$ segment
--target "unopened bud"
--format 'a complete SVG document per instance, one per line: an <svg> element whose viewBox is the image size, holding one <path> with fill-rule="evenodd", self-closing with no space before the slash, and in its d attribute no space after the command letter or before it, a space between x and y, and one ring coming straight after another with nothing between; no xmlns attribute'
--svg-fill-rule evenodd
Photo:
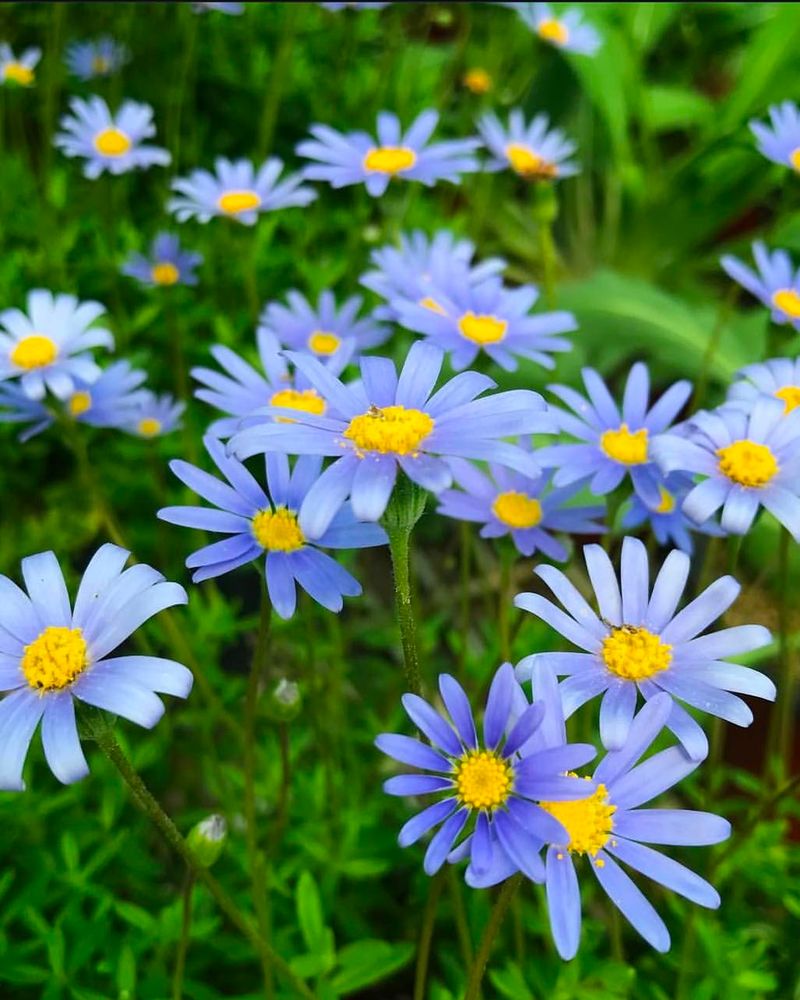
<svg viewBox="0 0 800 1000"><path fill-rule="evenodd" d="M227 835L227 823L223 816L216 814L212 814L195 825L188 835L187 842L198 864L205 868L210 868L218 859L223 849Z"/></svg>
<svg viewBox="0 0 800 1000"><path fill-rule="evenodd" d="M299 688L296 683L282 677L272 689L269 696L268 709L269 714L275 721L288 722L295 718L299 714L301 707L301 697Z"/></svg>

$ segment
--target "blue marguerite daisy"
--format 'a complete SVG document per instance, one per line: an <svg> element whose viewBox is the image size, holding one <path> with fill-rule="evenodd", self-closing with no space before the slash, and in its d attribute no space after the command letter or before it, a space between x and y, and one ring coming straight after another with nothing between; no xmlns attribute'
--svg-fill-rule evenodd
<svg viewBox="0 0 800 1000"><path fill-rule="evenodd" d="M387 537L380 525L357 523L348 507L342 508L324 533L312 540L305 535L298 521L310 489L318 478L322 460L309 455L299 459L291 471L284 455L269 455L266 461L267 492L241 463L225 453L224 444L208 435L204 440L205 447L227 482L222 481L179 459L169 465L183 483L217 508L191 507L165 507L156 516L170 523L230 535L195 552L185 561L197 582L221 575L265 555L265 579L274 610L283 618L292 617L296 607L296 582L316 601L333 612L341 611L344 596L359 596L362 588L355 578L321 549L356 549L386 544Z"/></svg>
<svg viewBox="0 0 800 1000"><path fill-rule="evenodd" d="M551 489L549 473L531 477L493 463L489 464L489 476L467 460L454 458L447 462L460 489L448 489L438 495L438 513L457 519L481 523L480 537L493 538L510 535L518 551L526 557L540 551L549 558L564 562L568 557L568 549L553 533L601 535L605 529L593 519L603 517L605 507L572 506L568 505L580 488L578 484L558 489Z"/></svg>
<svg viewBox="0 0 800 1000"><path fill-rule="evenodd" d="M192 677L187 668L171 660L139 655L108 657L111 653L145 622L160 611L188 601L184 589L142 563L123 571L130 552L108 543L99 549L87 566L72 608L59 564L53 552L44 552L21 560L27 594L5 576L0 576L0 689L10 692L0 703L0 790L23 790L22 770L31 739L41 720L44 753L51 771L63 784L77 781L89 772L80 744L75 716L74 699L116 714L147 728L154 726L165 710L158 693L185 698L191 689Z"/></svg>
<svg viewBox="0 0 800 1000"><path fill-rule="evenodd" d="M737 379L730 387L728 393L728 402L748 410L762 396L775 397L783 402L785 413L790 413L800 405L800 359L778 358L744 367L737 374Z"/></svg>
<svg viewBox="0 0 800 1000"><path fill-rule="evenodd" d="M702 525L696 525L682 509L683 502L694 485L690 477L681 473L671 473L659 484L660 496L659 504L653 507L649 506L634 492L622 516L621 524L624 529L634 529L647 522L660 546L673 545L690 555L694 552L692 533L698 531L705 534L718 536L724 534L713 521L709 520Z"/></svg>
<svg viewBox="0 0 800 1000"><path fill-rule="evenodd" d="M215 162L215 174L203 169L196 169L186 178L179 178L172 182L172 188L178 196L170 200L167 207L181 223L193 217L205 224L213 217L229 218L247 225L254 225L259 215L286 207L309 205L317 196L313 189L302 184L301 174L289 174L279 181L284 162L277 158L268 158L257 171L251 161L242 159L234 161L219 157Z"/></svg>
<svg viewBox="0 0 800 1000"><path fill-rule="evenodd" d="M54 421L53 412L39 399L33 399L15 382L0 382L0 423L25 424L18 436L19 441L25 442L50 427Z"/></svg>
<svg viewBox="0 0 800 1000"><path fill-rule="evenodd" d="M65 399L74 389L76 378L92 383L101 372L88 350L97 347L113 348L113 337L107 329L93 325L106 310L97 302L79 302L76 297L39 289L28 292L26 313L18 309L8 309L0 312L0 381L18 377L23 390L33 399L42 399L48 389L58 398Z"/></svg>
<svg viewBox="0 0 800 1000"><path fill-rule="evenodd" d="M35 69L41 57L41 49L36 47L26 48L19 57L15 56L10 46L6 43L0 43L0 84L12 83L18 86L29 87L35 83Z"/></svg>
<svg viewBox="0 0 800 1000"><path fill-rule="evenodd" d="M439 119L438 112L429 109L421 113L404 133L397 115L386 111L379 113L377 120L377 139L364 132L341 133L327 126L318 124L310 128L313 139L301 142L297 147L297 154L315 163L304 168L303 174L307 179L327 181L334 189L363 182L371 196L382 196L392 178L418 181L430 186L441 180L460 183L461 174L478 170L478 164L473 154L479 143L476 139L466 139L435 143L428 143Z"/></svg>
<svg viewBox="0 0 800 1000"><path fill-rule="evenodd" d="M504 127L496 115L488 112L478 120L478 129L482 139L492 156L485 168L494 171L510 169L526 180L556 180L579 173L579 167L569 159L576 150L576 145L559 129L550 129L548 115L538 113L528 125L522 111L517 108L510 112L508 126Z"/></svg>
<svg viewBox="0 0 800 1000"><path fill-rule="evenodd" d="M179 238L175 235L163 232L156 235L150 247L149 258L137 253L130 256L121 269L123 274L135 278L142 284L153 287L157 286L168 287L178 284L193 286L199 282L194 270L203 263L203 258L201 254L181 249Z"/></svg>
<svg viewBox="0 0 800 1000"><path fill-rule="evenodd" d="M489 688L480 742L466 692L452 676L445 674L439 676L439 690L452 725L425 700L414 694L405 694L402 701L407 714L431 745L401 734L380 734L375 741L380 750L397 761L431 773L398 775L385 781L384 790L393 796L445 795L408 821L397 836L401 846L408 846L439 825L425 853L424 870L431 876L443 866L469 821L475 821L461 850L468 852L473 870L482 873L491 869L497 853L514 860L513 864L535 881L544 881L544 871L538 848L542 840L565 838L566 830L536 803L540 800L570 800L592 791L585 783L564 774L594 758L595 748L587 744L570 744L543 754L532 753L522 760L518 751L542 727L545 705L528 705L513 725L509 725L518 689L510 663L500 666Z"/></svg>
<svg viewBox="0 0 800 1000"><path fill-rule="evenodd" d="M732 255L726 255L721 258L721 264L726 273L770 309L772 320L780 324L790 323L795 329L800 329L800 270L795 269L788 253L779 249L770 253L762 242L757 241L751 246L758 271L754 271Z"/></svg>
<svg viewBox="0 0 800 1000"><path fill-rule="evenodd" d="M313 357L294 353L287 355L334 411L323 416L272 407L276 415L292 416L295 424L261 424L242 430L231 439L232 450L241 458L261 453L311 454L336 458L315 483L300 519L301 529L311 537L320 536L348 495L358 520L376 521L384 514L399 468L422 487L437 494L451 484L452 476L445 457L462 457L491 460L534 476L541 470L531 453L501 439L513 433L550 433L554 427L541 397L535 392L520 390L502 392L479 399L475 397L496 385L489 377L473 371L460 374L433 393L445 356L438 348L418 342L409 351L399 378L394 363L386 357L363 357L360 363L361 381L347 387Z"/></svg>
<svg viewBox="0 0 800 1000"><path fill-rule="evenodd" d="M629 473L635 490L645 503L654 507L660 503L660 475L653 459L651 445L653 437L665 433L691 394L691 384L685 380L673 384L653 406L649 407L650 381L647 366L639 361L631 368L625 387L621 412L600 375L591 368L583 369L582 376L589 400L568 386L552 385L547 388L573 411L574 416L556 407L551 408L562 430L582 443L550 445L538 453L542 466L555 468L554 485L559 486L590 478L590 490L597 495L609 494Z"/></svg>
<svg viewBox="0 0 800 1000"><path fill-rule="evenodd" d="M770 632L761 625L743 625L700 636L709 625L727 611L742 588L732 576L721 577L676 614L692 563L687 554L674 549L666 558L650 591L648 554L642 541L629 536L623 540L619 583L608 555L596 544L583 548L587 569L600 612L598 616L564 574L552 566L539 566L535 571L562 604L564 611L540 594L528 593L517 594L514 605L539 617L584 652L532 654L517 665L519 680L528 679L533 663L544 662L559 675L570 675L560 686L565 717L604 691L600 712L600 735L605 748L619 750L627 740L637 701L637 690L647 700L662 689L673 696L673 706L667 723L694 761L705 757L709 746L703 730L678 701L741 726L750 725L752 710L732 691L775 700L775 686L769 678L753 669L722 661L769 644Z"/></svg>
<svg viewBox="0 0 800 1000"><path fill-rule="evenodd" d="M171 155L166 149L146 144L141 141L155 135L152 108L148 105L128 100L124 101L114 116L105 101L96 95L86 100L74 96L70 101L71 114L63 116L60 123L63 130L55 136L54 143L67 157L79 157L85 160L83 172L88 179L96 179L105 171L118 175L137 168L145 169L155 165L166 166L171 162Z"/></svg>
<svg viewBox="0 0 800 1000"><path fill-rule="evenodd" d="M242 2L212 2L212 0L197 0L191 4L195 13L203 13L207 11L215 11L230 15L239 15L243 13L246 5Z"/></svg>
<svg viewBox="0 0 800 1000"><path fill-rule="evenodd" d="M127 413L125 421L120 425L123 429L136 436L149 439L163 436L180 428L182 415L185 409L185 403L178 401L171 395L167 393L159 395L148 390L143 390L138 393Z"/></svg>
<svg viewBox="0 0 800 1000"><path fill-rule="evenodd" d="M334 12L346 10L381 9L390 5L388 2L322 2L318 5L325 9Z"/></svg>
<svg viewBox="0 0 800 1000"><path fill-rule="evenodd" d="M129 59L129 50L109 36L103 36L94 41L74 42L67 47L65 57L66 66L73 75L84 81L111 75L123 66Z"/></svg>
<svg viewBox="0 0 800 1000"><path fill-rule="evenodd" d="M793 101L787 100L778 105L770 106L769 111L770 125L754 120L748 125L758 141L758 150L769 160L789 167L796 171L800 171L800 110Z"/></svg>
<svg viewBox="0 0 800 1000"><path fill-rule="evenodd" d="M548 3L519 2L503 4L515 10L524 23L543 40L557 48L582 55L594 55L602 43L601 38L596 29L585 21L582 11L577 8L570 8L558 17Z"/></svg>

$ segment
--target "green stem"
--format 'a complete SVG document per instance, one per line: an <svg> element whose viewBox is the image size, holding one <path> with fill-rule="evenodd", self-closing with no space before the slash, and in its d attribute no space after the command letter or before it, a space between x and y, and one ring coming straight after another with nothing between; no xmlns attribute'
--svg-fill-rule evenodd
<svg viewBox="0 0 800 1000"><path fill-rule="evenodd" d="M728 539L728 556L727 571L729 575L735 575L738 567L744 536L745 535L730 535Z"/></svg>
<svg viewBox="0 0 800 1000"><path fill-rule="evenodd" d="M182 896L182 916L181 933L177 949L173 979L173 990L172 994L173 1000L182 1000L183 994L183 987L186 959L191 933L192 907L195 878L191 871L187 870Z"/></svg>
<svg viewBox="0 0 800 1000"><path fill-rule="evenodd" d="M447 871L443 867L429 883L428 896L423 916L417 955L413 1000L425 1000L428 967L433 933L438 905Z"/></svg>
<svg viewBox="0 0 800 1000"><path fill-rule="evenodd" d="M779 692L780 698L778 709L777 744L779 759L788 775L790 771L794 737L795 702L797 686L797 680L794 664L792 646L789 640L790 626L790 603L791 598L789 565L792 537L787 529L781 528L778 557L780 594L779 601L780 658L781 667Z"/></svg>
<svg viewBox="0 0 800 1000"><path fill-rule="evenodd" d="M453 914L462 960L465 968L470 967L473 961L474 954L462 892L462 884L456 874L456 868L447 865L447 876Z"/></svg>
<svg viewBox="0 0 800 1000"><path fill-rule="evenodd" d="M459 526L460 558L459 562L460 576L460 610L461 614L460 665L462 673L466 664L469 643L468 638L471 621L470 612L470 579L471 557L471 525L465 521L460 521Z"/></svg>
<svg viewBox="0 0 800 1000"><path fill-rule="evenodd" d="M727 325L728 320L733 311L739 295L739 286L733 282L728 292L721 304L705 350L697 380L692 406L693 410L701 409L704 403L713 363L719 348L722 336Z"/></svg>
<svg viewBox="0 0 800 1000"><path fill-rule="evenodd" d="M501 661L505 662L509 661L511 656L510 621L509 611L510 607L511 571L514 559L514 551L512 546L502 544L500 555L500 567L498 593L498 626L500 638Z"/></svg>
<svg viewBox="0 0 800 1000"><path fill-rule="evenodd" d="M465 994L463 1000L477 1000L485 971L495 939L512 900L521 885L523 878L522 874L517 874L505 882L496 899L471 969Z"/></svg>
<svg viewBox="0 0 800 1000"><path fill-rule="evenodd" d="M552 229L552 222L542 220L539 224L539 245L542 264L544 295L546 305L551 309L555 307L555 293L556 252Z"/></svg>
<svg viewBox="0 0 800 1000"><path fill-rule="evenodd" d="M298 9L297 4L283 4L280 8L283 19L283 25L274 62L270 70L270 84L266 91L259 132L258 150L259 159L263 159L270 150L275 130L278 113L292 65L291 58L296 30Z"/></svg>

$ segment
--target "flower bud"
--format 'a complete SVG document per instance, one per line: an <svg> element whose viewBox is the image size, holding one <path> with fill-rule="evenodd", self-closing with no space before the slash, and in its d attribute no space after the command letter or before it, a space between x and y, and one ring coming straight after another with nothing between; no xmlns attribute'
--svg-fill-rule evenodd
<svg viewBox="0 0 800 1000"><path fill-rule="evenodd" d="M293 720L299 714L301 707L301 697L298 685L294 682L282 677L270 691L268 701L268 715L276 721L285 722Z"/></svg>
<svg viewBox="0 0 800 1000"><path fill-rule="evenodd" d="M212 814L202 820L193 827L188 836L187 842L196 860L201 867L210 868L218 859L223 849L227 835L227 824L225 818L218 814Z"/></svg>

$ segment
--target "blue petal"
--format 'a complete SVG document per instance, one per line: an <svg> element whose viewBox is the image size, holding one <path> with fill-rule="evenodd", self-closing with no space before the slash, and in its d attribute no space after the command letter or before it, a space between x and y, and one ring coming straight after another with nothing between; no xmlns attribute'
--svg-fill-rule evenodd
<svg viewBox="0 0 800 1000"><path fill-rule="evenodd" d="M660 952L668 952L670 945L670 937L667 928L652 906L628 876L606 852L599 851L592 869L609 898L644 939Z"/></svg>
<svg viewBox="0 0 800 1000"><path fill-rule="evenodd" d="M514 864L531 880L538 883L545 882L545 869L539 853L541 842L537 840L516 823L507 812L497 812L494 821L494 827L503 850Z"/></svg>
<svg viewBox="0 0 800 1000"><path fill-rule="evenodd" d="M483 728L485 745L491 749L495 749L503 736L507 726L512 703L513 690L516 683L513 668L510 663L504 663L496 672L491 684L487 698Z"/></svg>
<svg viewBox="0 0 800 1000"><path fill-rule="evenodd" d="M668 694L661 692L650 698L634 718L624 745L619 750L608 753L595 770L594 780L607 786L634 765L651 745L666 723L672 710L673 702Z"/></svg>
<svg viewBox="0 0 800 1000"><path fill-rule="evenodd" d="M22 778L22 770L31 740L45 708L45 698L27 687L7 696L0 703L0 790L11 791L21 791L26 788Z"/></svg>
<svg viewBox="0 0 800 1000"><path fill-rule="evenodd" d="M143 655L132 655L103 660L93 665L93 670L110 670L115 677L123 677L133 683L156 692L182 698L188 697L193 684L193 676L190 670L180 663L167 659Z"/></svg>
<svg viewBox="0 0 800 1000"><path fill-rule="evenodd" d="M88 670L77 679L72 688L73 695L86 703L123 717L145 728L152 728L164 714L164 705L158 696L148 689L125 678L115 676L111 670Z"/></svg>
<svg viewBox="0 0 800 1000"><path fill-rule="evenodd" d="M600 737L605 748L612 750L617 750L624 746L629 733L637 701L637 688L635 682L627 680L615 680L610 683L602 700L600 714Z"/></svg>
<svg viewBox="0 0 800 1000"><path fill-rule="evenodd" d="M528 706L519 718L510 733L503 747L504 756L509 756L521 748L534 734L541 725L546 711L545 706L541 701Z"/></svg>
<svg viewBox="0 0 800 1000"><path fill-rule="evenodd" d="M731 830L730 823L722 817L708 812L678 809L643 809L632 811L619 811L614 820L614 832L625 838L653 844L684 846L704 846L720 843L729 837Z"/></svg>
<svg viewBox="0 0 800 1000"><path fill-rule="evenodd" d="M164 582L155 584L134 600L127 603L112 620L107 620L92 640L90 652L94 659L100 659L119 645L146 621L159 612L171 607L188 602L188 597L183 587L175 583Z"/></svg>
<svg viewBox="0 0 800 1000"><path fill-rule="evenodd" d="M49 551L24 558L21 563L22 573L28 593L42 626L72 627L72 610L65 582L58 562L53 552Z"/></svg>
<svg viewBox="0 0 800 1000"><path fill-rule="evenodd" d="M398 834L398 842L401 847L407 847L414 843L430 829L446 819L457 807L457 801L451 798L440 801L426 808L406 822Z"/></svg>
<svg viewBox="0 0 800 1000"><path fill-rule="evenodd" d="M427 794L452 788L452 783L450 779L432 775L410 774L408 775L399 775L388 779L384 782L383 789L387 794L398 796L414 796Z"/></svg>
<svg viewBox="0 0 800 1000"><path fill-rule="evenodd" d="M448 772L451 768L449 761L428 746L410 737L399 734L380 734L375 740L375 745L385 754L402 763L415 767L437 771Z"/></svg>
<svg viewBox="0 0 800 1000"><path fill-rule="evenodd" d="M467 696L462 687L453 677L447 674L441 674L439 678L439 688L443 701L464 746L473 749L477 747L477 735L472 711Z"/></svg>
<svg viewBox="0 0 800 1000"><path fill-rule="evenodd" d="M445 821L432 839L424 858L424 869L427 875L434 875L445 862L455 840L465 824L469 814L468 810L460 809Z"/></svg>
<svg viewBox="0 0 800 1000"><path fill-rule="evenodd" d="M291 618L296 608L296 591L295 582L286 553L276 552L269 552L266 559L265 570L266 584L271 604L280 618L287 619Z"/></svg>
<svg viewBox="0 0 800 1000"><path fill-rule="evenodd" d="M462 747L454 732L439 714L425 701L417 695L408 693L402 696L402 703L411 720L428 738L435 745L440 747L451 756L458 757L462 755Z"/></svg>
<svg viewBox="0 0 800 1000"><path fill-rule="evenodd" d="M105 596L110 585L120 574L130 554L127 550L107 542L99 548L87 566L78 589L73 614L74 625L84 629L93 609Z"/></svg>
<svg viewBox="0 0 800 1000"><path fill-rule="evenodd" d="M581 908L580 891L576 871L570 854L562 848L552 846L547 850L546 863L546 890L550 924L554 942L561 958L568 961L574 957L578 950L581 928Z"/></svg>
<svg viewBox="0 0 800 1000"><path fill-rule="evenodd" d="M471 866L478 875L482 875L489 869L492 859L492 835L488 819L485 812L480 812L477 818L474 832L471 839Z"/></svg>
<svg viewBox="0 0 800 1000"><path fill-rule="evenodd" d="M44 752L49 767L58 780L65 784L70 784L83 778L90 772L80 744L75 718L74 701L71 693L64 691L47 695L41 731Z"/></svg>
<svg viewBox="0 0 800 1000"><path fill-rule="evenodd" d="M717 908L720 904L720 897L712 885L683 865L646 846L619 839L613 848L609 846L608 850L631 867L653 880L692 901L707 908Z"/></svg>
<svg viewBox="0 0 800 1000"><path fill-rule="evenodd" d="M656 754L626 773L614 782L609 791L613 802L619 809L631 809L654 798L674 785L696 769L698 762L691 760L679 747L672 747Z"/></svg>

